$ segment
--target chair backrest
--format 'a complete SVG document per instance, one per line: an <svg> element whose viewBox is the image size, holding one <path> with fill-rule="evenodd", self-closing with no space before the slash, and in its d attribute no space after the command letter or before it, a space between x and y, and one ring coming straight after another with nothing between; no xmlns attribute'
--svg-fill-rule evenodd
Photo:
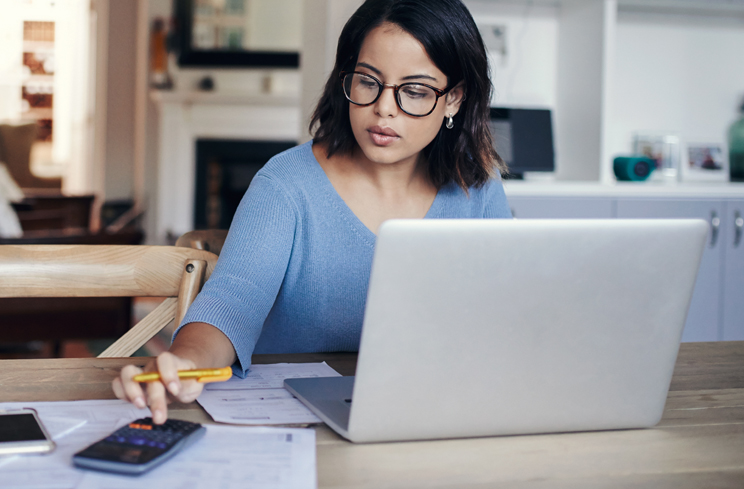
<svg viewBox="0 0 744 489"><path fill-rule="evenodd" d="M129 356L173 320L180 321L214 268L218 257L210 252L188 248L164 246L94 245L0 245L0 297L166 297L159 306L102 353L98 357L118 357Z"/></svg>
<svg viewBox="0 0 744 489"><path fill-rule="evenodd" d="M211 230L196 230L188 232L179 237L175 244L177 247L188 247L212 252L219 255L226 239L228 231L226 230L209 229Z"/></svg>
<svg viewBox="0 0 744 489"><path fill-rule="evenodd" d="M9 171L20 187L25 188L46 188L61 189L61 178L44 178L38 177L31 172L30 163L31 148L36 140L37 132L37 122L16 125L0 124L0 161L6 163Z"/></svg>

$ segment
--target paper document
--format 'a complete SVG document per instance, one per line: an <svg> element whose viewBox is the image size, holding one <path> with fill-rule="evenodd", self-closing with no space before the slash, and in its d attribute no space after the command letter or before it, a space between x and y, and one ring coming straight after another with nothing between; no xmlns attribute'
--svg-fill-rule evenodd
<svg viewBox="0 0 744 489"><path fill-rule="evenodd" d="M42 422L54 441L57 441L73 431L87 423L85 419L61 417L46 415L42 417Z"/></svg>
<svg viewBox="0 0 744 489"><path fill-rule="evenodd" d="M57 446L53 452L47 455L26 455L14 457L0 467L0 486L4 489L70 489L77 488L81 481L84 473L72 465L72 455L78 451L109 434L119 427L135 419L150 416L149 409L138 409L131 404L120 400L96 400L92 401L47 402L26 402L0 403L0 409L8 410L27 407L36 409L42 421L55 439ZM74 429L70 429L72 424L76 425Z"/></svg>
<svg viewBox="0 0 744 489"><path fill-rule="evenodd" d="M45 425L58 438L56 450L49 455L27 455L15 457L0 467L0 488L5 489L116 489L120 488L155 489L195 489L259 487L263 489L312 489L317 487L315 440L315 432L311 430L284 428L266 428L207 425L207 433L203 438L151 472L139 477L103 474L77 468L72 465L72 455L106 436L120 427L136 419L150 416L149 409L141 410L126 402L118 400L96 400L92 401L0 403L0 409L8 410L27 407L36 409Z"/></svg>
<svg viewBox="0 0 744 489"><path fill-rule="evenodd" d="M184 489L239 489L250 488L275 489L312 489L317 487L315 440L315 430L301 429L207 425L207 433L201 440L181 452L164 464L137 478L88 471L77 489L161 489L165 488Z"/></svg>
<svg viewBox="0 0 744 489"><path fill-rule="evenodd" d="M235 377L225 382L206 384L204 390L197 400L215 421L234 424L258 425L318 423L322 421L283 387L284 378L299 378L334 377L341 375L324 362L318 363L290 364L252 365L245 379Z"/></svg>

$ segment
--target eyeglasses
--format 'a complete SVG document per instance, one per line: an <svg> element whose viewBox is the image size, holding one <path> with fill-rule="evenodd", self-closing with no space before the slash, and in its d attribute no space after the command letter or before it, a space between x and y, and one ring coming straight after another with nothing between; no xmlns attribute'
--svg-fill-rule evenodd
<svg viewBox="0 0 744 489"><path fill-rule="evenodd" d="M414 82L397 85L385 84L373 76L358 72L341 72L340 76L345 96L351 103L361 106L368 106L375 103L381 95L383 90L388 87L393 89L398 107L406 114L416 117L423 117L432 113L437 104L439 98L446 94L450 89L442 90L425 84Z"/></svg>

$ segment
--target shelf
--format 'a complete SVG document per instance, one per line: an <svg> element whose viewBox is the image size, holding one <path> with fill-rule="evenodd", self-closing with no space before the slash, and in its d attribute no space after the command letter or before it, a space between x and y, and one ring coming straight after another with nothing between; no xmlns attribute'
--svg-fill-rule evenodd
<svg viewBox="0 0 744 489"><path fill-rule="evenodd" d="M689 198L702 198L706 199L717 198L744 198L744 183L715 182L707 183L674 183L668 184L660 182L620 182L613 184L606 184L591 182L571 182L567 181L553 182L538 182L504 181L504 188L507 196L553 197L640 197Z"/></svg>
<svg viewBox="0 0 744 489"><path fill-rule="evenodd" d="M246 27L246 16L197 16L194 17L194 29L199 25L226 27Z"/></svg>
<svg viewBox="0 0 744 489"><path fill-rule="evenodd" d="M221 92L179 91L153 90L150 95L152 100L159 104L186 104L237 105L264 106L276 106L299 107L299 98L296 96L288 96L268 94L253 94Z"/></svg>
<svg viewBox="0 0 744 489"><path fill-rule="evenodd" d="M636 11L666 13L699 14L739 14L744 15L744 0L617 0L618 9L622 11ZM560 7L565 4L573 3L572 0L492 0L493 3L519 5L537 5L551 7Z"/></svg>
<svg viewBox="0 0 744 489"><path fill-rule="evenodd" d="M731 15L744 16L744 0L618 0L618 9L621 11L650 12L670 14L717 15Z"/></svg>
<svg viewBox="0 0 744 489"><path fill-rule="evenodd" d="M46 84L53 85L54 79L54 73L50 74L36 74L26 75L23 80L23 85L28 85L29 83L36 84Z"/></svg>
<svg viewBox="0 0 744 489"><path fill-rule="evenodd" d="M46 119L53 119L53 108L32 108L31 109L22 113L22 117L25 119L35 120Z"/></svg>
<svg viewBox="0 0 744 489"><path fill-rule="evenodd" d="M54 53L55 45L53 41L33 41L23 40L23 52L33 52Z"/></svg>

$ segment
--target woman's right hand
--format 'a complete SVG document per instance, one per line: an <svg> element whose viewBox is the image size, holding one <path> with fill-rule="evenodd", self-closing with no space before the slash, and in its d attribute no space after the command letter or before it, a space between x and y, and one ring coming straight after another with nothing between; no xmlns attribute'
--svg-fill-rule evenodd
<svg viewBox="0 0 744 489"><path fill-rule="evenodd" d="M150 407L154 423L161 424L167 420L167 405L172 399L185 403L194 401L203 390L203 384L193 379L178 379L178 370L189 370L199 368L217 368L227 365L232 365L236 360L236 354L231 341L218 329L210 324L197 322L184 325L174 339L169 351L159 355L142 369L132 365L124 367L112 384L115 395L120 399L127 400L139 408ZM162 380L143 384L134 381L132 377L144 371L158 371Z"/></svg>
<svg viewBox="0 0 744 489"><path fill-rule="evenodd" d="M118 377L114 379L112 386L116 397L130 402L139 408L150 407L154 424L163 424L167 418L167 404L174 399L184 403L193 402L202 391L204 385L193 379L179 379L177 372L181 370L196 369L196 364L191 360L177 356L169 352L164 352L159 355L142 369L133 365L124 366ZM141 373L158 371L162 380L156 382L140 383L134 381L133 377Z"/></svg>

